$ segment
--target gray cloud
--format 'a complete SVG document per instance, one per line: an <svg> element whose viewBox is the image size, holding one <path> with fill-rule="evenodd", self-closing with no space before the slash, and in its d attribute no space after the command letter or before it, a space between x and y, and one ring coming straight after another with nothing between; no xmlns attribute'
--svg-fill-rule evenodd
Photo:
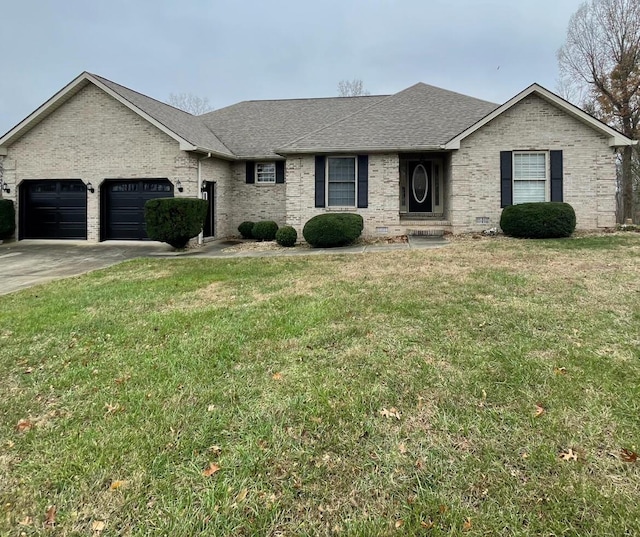
<svg viewBox="0 0 640 537"><path fill-rule="evenodd" d="M440 0L329 0L318 2L275 0L270 2L203 0L182 1L135 0L88 1L6 0L1 9L3 62L0 80L0 132L5 132L85 69L164 101L171 92L191 92L209 99L216 108L247 99L335 96L339 79L362 78L371 93L392 93L420 81L501 103L535 81L554 90L557 73L555 53L563 41L569 17L580 6L580 0L490 0L453 2Z"/></svg>

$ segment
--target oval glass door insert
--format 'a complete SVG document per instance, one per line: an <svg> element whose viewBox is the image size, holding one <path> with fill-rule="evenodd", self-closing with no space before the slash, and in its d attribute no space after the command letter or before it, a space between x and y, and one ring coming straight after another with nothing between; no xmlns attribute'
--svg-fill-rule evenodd
<svg viewBox="0 0 640 537"><path fill-rule="evenodd" d="M412 189L414 198L417 203L423 203L426 199L428 191L428 179L426 170L422 164L419 164L415 169L413 173L412 182Z"/></svg>

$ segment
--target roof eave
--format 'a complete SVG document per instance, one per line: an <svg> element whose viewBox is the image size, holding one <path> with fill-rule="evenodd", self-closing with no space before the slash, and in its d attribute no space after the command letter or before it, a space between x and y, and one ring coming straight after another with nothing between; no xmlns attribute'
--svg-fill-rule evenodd
<svg viewBox="0 0 640 537"><path fill-rule="evenodd" d="M231 161L239 159L234 155L224 153L214 150L199 146L197 146L187 143L180 143L180 150L184 151L188 151L206 154L222 159Z"/></svg>
<svg viewBox="0 0 640 537"><path fill-rule="evenodd" d="M382 146L343 148L310 147L304 148L280 148L275 151L280 155L299 154L320 154L343 153L399 153L403 152L438 151L442 151L446 149L445 145L430 145L428 146L404 146L388 147Z"/></svg>

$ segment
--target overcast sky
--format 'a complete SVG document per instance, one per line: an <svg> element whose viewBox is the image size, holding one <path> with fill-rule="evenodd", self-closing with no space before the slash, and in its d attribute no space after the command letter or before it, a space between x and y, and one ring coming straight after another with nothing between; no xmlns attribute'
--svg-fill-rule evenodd
<svg viewBox="0 0 640 537"><path fill-rule="evenodd" d="M85 69L158 99L166 100L171 92L188 92L207 98L216 109L242 100L336 96L338 80L360 78L372 94L393 93L420 81L502 104L534 81L554 91L557 85L556 51L564 41L569 19L583 1L579 0L317 0L227 1L213 0L0 0L0 51L2 58L0 76L0 134L10 129Z"/></svg>

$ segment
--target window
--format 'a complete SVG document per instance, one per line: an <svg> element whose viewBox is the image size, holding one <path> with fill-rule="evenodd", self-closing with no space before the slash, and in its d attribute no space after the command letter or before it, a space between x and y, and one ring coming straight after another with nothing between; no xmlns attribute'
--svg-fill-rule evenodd
<svg viewBox="0 0 640 537"><path fill-rule="evenodd" d="M276 167L275 162L268 162L264 163L256 163L256 183L261 184L267 184L276 183Z"/></svg>
<svg viewBox="0 0 640 537"><path fill-rule="evenodd" d="M533 202L542 202L546 201L547 170L546 153L542 152L513 153L513 204Z"/></svg>
<svg viewBox="0 0 640 537"><path fill-rule="evenodd" d="M356 204L356 157L329 157L327 160L327 178L328 206L345 206L354 207Z"/></svg>

